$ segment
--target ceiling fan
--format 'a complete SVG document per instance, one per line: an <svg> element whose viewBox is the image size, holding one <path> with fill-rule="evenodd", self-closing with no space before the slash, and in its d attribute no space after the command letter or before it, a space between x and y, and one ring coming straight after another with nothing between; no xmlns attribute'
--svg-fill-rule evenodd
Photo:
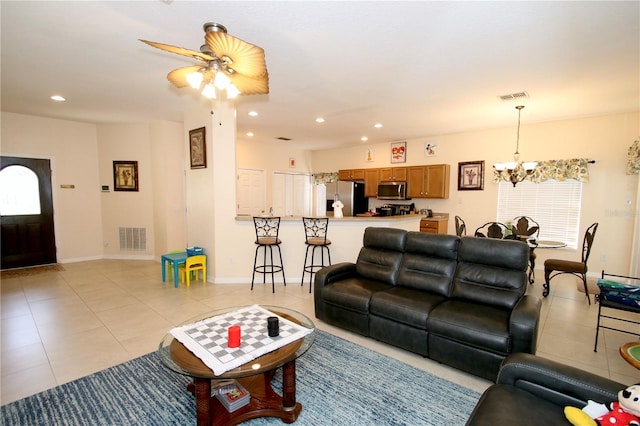
<svg viewBox="0 0 640 426"><path fill-rule="evenodd" d="M220 93L226 93L226 98L234 98L238 95L269 94L268 78L264 50L259 47L227 34L227 29L223 25L215 23L205 23L203 27L205 34L205 44L200 47L200 52L170 45L139 39L144 43L156 48L195 59L200 64L178 68L168 73L167 78L174 86L179 88L190 86L200 91L203 96L212 99L218 98Z"/></svg>

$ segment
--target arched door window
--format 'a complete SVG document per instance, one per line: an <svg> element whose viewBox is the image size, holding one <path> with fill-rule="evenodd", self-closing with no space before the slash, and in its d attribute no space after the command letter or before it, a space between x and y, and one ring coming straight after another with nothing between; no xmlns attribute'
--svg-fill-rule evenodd
<svg viewBox="0 0 640 426"><path fill-rule="evenodd" d="M25 215L37 215L41 214L40 198L38 177L33 171L26 167L18 165L12 165L6 167L0 171L0 215L4 216Z"/></svg>

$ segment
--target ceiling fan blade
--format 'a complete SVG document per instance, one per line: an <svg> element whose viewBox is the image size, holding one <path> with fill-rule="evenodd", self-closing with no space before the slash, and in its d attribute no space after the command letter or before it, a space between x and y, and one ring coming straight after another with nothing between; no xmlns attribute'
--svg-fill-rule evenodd
<svg viewBox="0 0 640 426"><path fill-rule="evenodd" d="M215 55L223 61L230 60L228 64L231 68L240 74L250 77L259 77L267 73L264 50L261 48L229 35L223 32L207 32L205 36L205 41Z"/></svg>
<svg viewBox="0 0 640 426"><path fill-rule="evenodd" d="M231 81L241 93L242 95L269 94L268 76L268 72L261 76L253 78L236 73L232 75L227 74Z"/></svg>
<svg viewBox="0 0 640 426"><path fill-rule="evenodd" d="M194 58L201 61L206 62L214 60L215 58L211 56L204 53L192 50L174 46L166 44L139 39L142 42L151 46L168 52L177 54L189 57Z"/></svg>
<svg viewBox="0 0 640 426"><path fill-rule="evenodd" d="M204 67L201 65L195 65L193 66L188 66L176 69L172 71L167 75L167 79L175 86L179 88L190 86L187 80L187 76L192 73L198 71Z"/></svg>

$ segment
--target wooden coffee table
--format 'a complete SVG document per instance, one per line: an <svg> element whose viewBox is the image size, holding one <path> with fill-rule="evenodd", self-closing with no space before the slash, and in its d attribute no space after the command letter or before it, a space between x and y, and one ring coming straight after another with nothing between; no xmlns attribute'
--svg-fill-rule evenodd
<svg viewBox="0 0 640 426"><path fill-rule="evenodd" d="M634 342L630 342L625 344L618 349L622 357L630 364L636 368L640 370L640 341L636 341Z"/></svg>
<svg viewBox="0 0 640 426"><path fill-rule="evenodd" d="M261 307L311 330L305 337L222 374L217 375L171 334L167 334L159 345L158 353L163 364L174 372L191 377L193 381L187 388L196 397L197 425L234 425L253 418L264 417L276 417L287 423L294 423L302 409L302 404L296 401L296 359L304 354L313 343L315 336L315 326L309 318L298 312L287 308L261 305ZM212 380L235 379L243 385L252 396L249 404L231 413L226 410L215 396L211 396ZM240 307L233 307L208 313L185 322L187 324L240 309ZM272 388L271 381L279 367L282 367L282 397Z"/></svg>

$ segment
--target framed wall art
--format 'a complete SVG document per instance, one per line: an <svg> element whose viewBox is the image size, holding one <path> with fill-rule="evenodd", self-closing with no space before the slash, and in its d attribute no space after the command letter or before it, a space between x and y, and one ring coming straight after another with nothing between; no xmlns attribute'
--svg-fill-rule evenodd
<svg viewBox="0 0 640 426"><path fill-rule="evenodd" d="M114 191L139 191L138 180L138 161L113 161L114 185Z"/></svg>
<svg viewBox="0 0 640 426"><path fill-rule="evenodd" d="M205 127L200 128L189 131L190 164L191 169L206 168L206 149Z"/></svg>
<svg viewBox="0 0 640 426"><path fill-rule="evenodd" d="M436 157L437 155L438 147L436 143L432 141L430 142L425 142L425 150L424 148L425 157Z"/></svg>
<svg viewBox="0 0 640 426"><path fill-rule="evenodd" d="M462 162L458 163L458 190L484 190L484 161L472 161L470 162Z"/></svg>
<svg viewBox="0 0 640 426"><path fill-rule="evenodd" d="M406 163L406 150L407 144L406 140L401 142L397 142L391 143L391 163Z"/></svg>

